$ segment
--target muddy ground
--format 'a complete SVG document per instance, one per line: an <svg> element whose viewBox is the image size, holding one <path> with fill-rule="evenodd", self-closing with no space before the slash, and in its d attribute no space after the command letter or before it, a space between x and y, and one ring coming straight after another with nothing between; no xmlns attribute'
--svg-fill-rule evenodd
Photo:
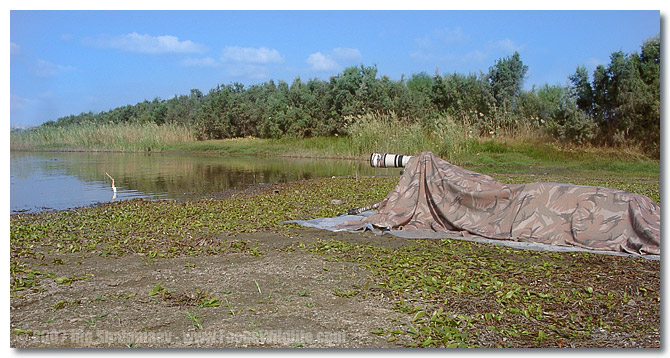
<svg viewBox="0 0 670 358"><path fill-rule="evenodd" d="M10 347L21 348L81 347L92 348L241 348L332 348L462 347L542 347L657 348L661 346L660 261L588 253L536 252L457 240L408 240L389 235L377 236L370 233L339 233L281 224L286 219L331 216L345 208L357 207L378 199L374 193L358 198L336 190L345 188L354 193L370 193L380 181L326 179L253 189L239 197L227 196L192 202L152 202L133 200L68 211L12 216L10 272ZM219 234L231 228L249 229L251 233ZM340 197L344 199L340 208L328 209ZM376 188L382 194L390 189Z"/></svg>
<svg viewBox="0 0 670 358"><path fill-rule="evenodd" d="M419 298L421 291L431 288L419 279L405 289L409 302L385 295L386 291L372 289L378 279L363 263L321 254L313 248L339 242L380 250L402 252L387 273L406 265L402 257L418 248L417 241L365 233L337 233L307 228L291 228L280 234L267 231L219 236L213 238L239 248L217 254L164 258L135 254L105 257L95 254L49 252L42 256L20 258L19 266L12 266L14 277L21 277L22 289L13 288L10 304L10 346L17 348L44 348L61 347L114 348L397 348L417 344L408 333L415 327L437 329L426 333L438 337L447 326L418 325L418 308L412 309L413 302L430 306L432 301ZM546 281L542 270L513 272L509 283L529 281L528 287L547 286L546 296L567 294L565 300L530 299L524 307L544 301L544 308L534 314L567 323L564 329L524 318L513 303L498 305L505 297L491 299L447 292L436 301L459 315L471 316L476 327L459 325L461 331L471 331L470 346L629 347L660 347L660 262L637 258L602 255L565 253L526 254L498 246L458 242L443 244L454 248L470 247L478 251L476 255L458 250L471 259L463 261L449 259L454 267L494 255L500 263L522 261L551 263L555 268L565 267L568 271L554 271ZM517 277L519 272L535 272L525 279ZM473 276L466 282L487 284ZM535 261L539 257L550 261Z"/></svg>
<svg viewBox="0 0 670 358"><path fill-rule="evenodd" d="M380 237L369 234L334 233L313 229L292 229L288 237L267 233L239 234L234 237L257 249L263 254L234 253L206 256L151 259L145 256L133 255L114 257L74 254L54 254L42 260L24 260L33 268L50 272L56 276L73 278L70 283L47 278L41 281L40 289L22 291L11 298L11 347L167 347L171 348L246 347L346 347L369 348L398 347L402 340L388 342L387 338L370 332L382 327L406 325L412 317L393 309L393 304L389 299L375 295L354 294L369 281L369 272L355 263L328 261L325 257L292 248L321 239L333 239L362 244L368 243L385 247L397 247L410 241L387 236ZM223 235L219 240L232 240Z"/></svg>

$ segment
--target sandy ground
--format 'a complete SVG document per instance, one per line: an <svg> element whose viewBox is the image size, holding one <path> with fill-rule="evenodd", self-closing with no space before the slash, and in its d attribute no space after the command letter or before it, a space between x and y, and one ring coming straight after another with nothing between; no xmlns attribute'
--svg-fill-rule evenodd
<svg viewBox="0 0 670 358"><path fill-rule="evenodd" d="M411 317L393 310L392 301L378 295L356 294L369 280L369 272L353 263L329 261L325 257L294 248L301 243L306 244L318 239L332 239L390 247L407 244L409 240L369 234L334 233L313 229L291 229L289 237L268 233L241 234L234 237L260 249L263 254L256 256L245 253L231 253L208 256L151 259L145 256L103 257L59 254L40 261L27 261L34 269L54 273L58 277L80 277L67 285L52 279L41 280L41 290L24 290L11 298L11 347L153 347L170 348L199 347L341 347L372 348L397 347L403 341L388 342L386 338L371 332L382 327L397 326L400 330L407 325ZM219 240L231 240L223 235Z"/></svg>

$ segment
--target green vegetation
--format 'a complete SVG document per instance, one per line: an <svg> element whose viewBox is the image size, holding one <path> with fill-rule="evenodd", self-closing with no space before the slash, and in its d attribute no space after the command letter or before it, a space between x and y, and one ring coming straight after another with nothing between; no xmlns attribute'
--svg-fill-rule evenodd
<svg viewBox="0 0 670 358"><path fill-rule="evenodd" d="M350 135L344 136L301 138L287 137L275 139L251 138L235 138L220 140L189 141L189 131L186 127L126 124L96 126L91 124L48 129L41 127L33 131L13 134L12 149L40 148L44 149L79 150L143 150L185 152L201 152L223 154L280 155L284 156L322 158L367 159L372 152L383 152L403 154L417 154L423 151L430 151L455 164L481 171L500 171L507 167L523 171L535 170L539 167L565 171L602 170L616 172L625 175L659 175L661 163L643 154L639 147L605 147L582 144L556 142L547 136L527 136L486 138L475 136L472 130L466 130L449 120L435 120L432 127L422 126L417 123L406 126L393 117L373 115L367 115L349 127ZM127 138L123 140L114 139L123 136L145 138L135 142ZM405 133L389 135L385 133Z"/></svg>
<svg viewBox="0 0 670 358"><path fill-rule="evenodd" d="M544 84L529 91L521 89L528 68L517 53L500 59L485 73L464 75L459 73L427 75L424 71L396 81L378 74L375 66L350 67L328 80L311 79L306 82L297 77L292 83L271 81L246 87L238 83L218 86L205 95L199 90L167 100L156 99L99 113L83 113L48 122L36 129L20 132L12 136L12 148L53 148L119 150L164 150L172 148L209 149L212 142L172 147L166 143L191 142L195 140L254 137L295 141L302 138L327 137L311 142L313 152L345 150L347 155L380 150L377 145L384 142L397 143L397 152L414 153L425 146L440 154L462 150L465 143L483 138L548 138L559 143L634 148L654 158L660 158L660 37L656 36L644 42L638 54L612 53L608 66L598 65L591 79L584 66L578 66L566 86ZM149 126L152 132L167 127L167 133L151 134L139 139L129 134L138 132L136 126ZM329 149L333 136L350 138L352 142L345 142ZM92 127L106 128L108 134L98 135ZM124 130L128 126L128 134L116 133Z"/></svg>
<svg viewBox="0 0 670 358"><path fill-rule="evenodd" d="M638 271L659 279L661 270L649 271L645 259L615 258L583 253L561 253L525 251L447 239L439 240L417 240L413 243L396 249L331 240L318 240L306 249L329 260L356 262L373 272L365 291L369 295L381 295L395 301L395 310L408 314L409 325L397 326L380 319L379 328L371 332L393 341L402 336L409 338L409 347L481 347L484 341L487 347L578 347L619 345L609 340L621 334L627 341L642 341L658 330L660 311L660 283L650 287L639 281ZM342 292L338 290L332 292L341 297L350 297L360 293L355 291Z"/></svg>
<svg viewBox="0 0 670 358"><path fill-rule="evenodd" d="M279 193L271 192L254 195L251 200L245 195L238 195L226 200L207 199L183 202L134 200L111 203L70 211L59 211L36 214L17 214L10 217L10 240L12 257L35 257L36 245L53 252L86 252L106 256L113 256L139 253L151 257L170 257L188 255L227 253L244 253L256 256L263 254L242 240L215 240L212 235L220 233L254 232L267 229L282 229L282 221L335 215L356 207L362 207L381 200L397 184L397 177L338 177L285 184ZM514 173L496 175L502 182L519 183L537 181L554 181L585 185L604 186L645 195L660 203L660 184L657 178L621 178L617 173L587 172L580 178L570 178L563 174L548 173L544 175ZM21 266L12 266L12 270L21 273L30 272ZM41 273L32 273L26 277L32 280L41 277ZM342 203L332 204L332 198L338 198ZM23 280L23 285L30 285L32 281Z"/></svg>
<svg viewBox="0 0 670 358"><path fill-rule="evenodd" d="M403 154L417 154L423 151L430 151L449 162L476 170L505 172L504 167L524 172L536 170L540 167L555 171L560 169L566 171L600 170L637 175L641 174L658 176L660 172L660 162L644 155L639 148L622 147L616 148L587 145L557 143L546 137L513 137L481 138L470 135L467 131L463 133L449 131L447 128L455 127L454 123L447 121L439 122L438 129L433 130L417 125L410 126L407 135L398 135L386 136L385 133L396 133L395 129L400 129L402 124L377 116L368 116L355 125L351 135L344 137L288 138L273 139L243 138L176 143L170 146L170 150L206 152L225 154L239 154L272 155L279 153L284 156L359 159L367 159L372 152L381 152Z"/></svg>
<svg viewBox="0 0 670 358"><path fill-rule="evenodd" d="M367 157L371 151L413 154L428 150L452 162L511 183L549 181L608 187L643 194L660 204L660 66L660 38L646 40L640 54L613 53L610 65L597 67L591 82L584 68L579 66L566 87L548 85L525 92L520 87L527 69L517 54L497 61L487 74L416 75L396 81L377 76L376 67L350 67L328 81L269 82L245 88L238 84L220 86L204 96L199 90L165 101L157 99L100 113L65 117L31 130L12 133L11 149L109 150L132 151L184 151L350 158ZM311 243L267 248L288 254L291 250L364 268L371 274L361 286L330 285L330 291L336 300L358 300L381 296L407 317L405 321L379 320L379 327L370 333L410 347L565 347L654 346L660 342L660 263L636 258L577 253L535 252L454 240L415 240L393 247L315 238ZM76 210L10 215L10 293L14 299L44 290L46 284L64 289L96 278L86 272L57 275L49 271L64 264L64 258L99 256L101 261L135 254L151 261L198 255L244 255L252 260L270 253L238 233L269 232L279 240L297 230L285 220L331 216L380 201L397 184L397 177L376 178L357 176L317 179L266 187L220 199L203 199L187 201L119 201ZM140 295L162 305L178 305L195 330L203 330L203 316L196 311L219 308L235 317L245 311L203 289L178 293L154 282ZM50 313L62 313L79 301L70 298L50 303ZM270 301L272 292L253 278L254 289ZM11 333L22 336L42 335L40 330L14 328ZM299 297L316 297L308 289L291 291ZM90 327L107 313L82 319ZM127 300L137 293L112 295ZM310 299L303 308L315 307Z"/></svg>
<svg viewBox="0 0 670 358"><path fill-rule="evenodd" d="M52 275L32 269L29 265L16 260L23 258L44 258L44 254L75 253L108 257L138 254L151 258L161 258L218 254L243 254L260 257L264 253L244 240L215 236L224 233L230 234L271 230L282 234L290 225L282 224L283 221L336 215L352 208L366 206L379 201L398 183L396 177L336 177L283 184L279 193L268 187L264 192L252 195L237 195L225 200L204 199L191 201L146 201L141 199L115 202L75 210L11 215L10 220L11 275L13 292L38 287L43 279L59 280ZM660 203L660 185L658 177L622 177L616 172L583 172L578 179L572 172L569 178L563 174L549 173L542 175L518 173L513 169L511 173L495 175L502 181L509 183L524 183L536 181L556 181L586 185L605 186L645 195ZM63 283L88 278L84 275L60 279ZM159 283L153 294L164 293ZM335 198L341 201L335 204L331 201Z"/></svg>
<svg viewBox="0 0 670 358"><path fill-rule="evenodd" d="M193 327L199 330L203 329L202 322L202 318L197 314L190 313L189 311L185 311L185 312L190 319L191 319Z"/></svg>
<svg viewBox="0 0 670 358"><path fill-rule="evenodd" d="M97 124L90 122L84 122L65 126L41 126L29 130L14 132L10 134L11 149L15 150L40 149L86 151L165 151L170 143L177 142L186 142L195 140L192 131L183 125L174 123L160 125L153 123L146 123L142 124L130 122L120 123L103 123Z"/></svg>
<svg viewBox="0 0 670 358"><path fill-rule="evenodd" d="M162 282L159 282L148 294L149 297L154 296L159 294L163 297L168 297L171 295L171 291L169 291L166 289L162 287Z"/></svg>
<svg viewBox="0 0 670 358"><path fill-rule="evenodd" d="M133 200L110 203L74 211L62 211L11 216L10 231L12 257L37 257L37 241L41 249L54 253L91 253L102 256L117 256L131 254L142 254L151 258L200 255L205 254L241 253L256 256L263 254L246 242L234 239L227 240L217 239L214 235L225 233L254 232L266 229L277 229L283 227L282 221L303 218L307 216L331 216L346 211L352 207L368 205L383 198L394 185L398 178L375 178L369 177L349 178L340 177L316 181L298 182L284 186L280 193L270 192L253 196L252 201L245 195L235 196L227 200L216 200L206 199L182 202ZM336 206L330 202L334 197L343 201ZM23 274L26 270L16 267L17 272Z"/></svg>
<svg viewBox="0 0 670 358"><path fill-rule="evenodd" d="M167 260L171 257L202 255L270 255L272 249L287 255L294 251L311 254L330 262L349 262L367 270L370 276L354 287L334 282L327 288L337 300L364 300L379 296L391 302L395 310L406 315L406 319L393 321L379 319L377 328L370 332L392 342L413 347L596 347L653 346L659 343L660 313L660 262L643 259L581 253L538 252L453 240L411 240L392 248L358 239L346 241L315 238L307 243L286 241L286 248L279 243L298 232L293 224L281 224L285 220L328 216L381 200L397 184L397 178L339 177L288 183L251 194L242 194L223 200L204 199L186 202L130 200L68 211L10 215L10 294L15 297L41 291L45 282L96 280L85 273L60 277L49 272L52 256L72 258L98 256L103 260L134 254L143 254L145 260ZM649 177L621 176L619 172L592 171L547 173L535 174L513 169L494 175L503 182L561 181L579 184L607 186L647 195L658 202L660 198L658 175ZM112 293L111 298L148 297L166 307L178 306L195 330L203 329L203 310L219 308L233 317L243 313L226 298L219 298L200 288L180 293L156 280L141 295ZM271 232L278 242L260 250L244 238L236 237L236 232ZM48 312L61 312L76 301L70 299L52 302ZM272 295L253 278L247 285L260 296ZM292 292L298 298L317 296L301 287ZM96 326L99 316L86 316L84 323ZM301 305L306 309L316 307L311 300ZM32 334L27 330L16 330L15 335ZM333 204L334 197L341 200L341 204ZM232 294L229 289L220 295Z"/></svg>

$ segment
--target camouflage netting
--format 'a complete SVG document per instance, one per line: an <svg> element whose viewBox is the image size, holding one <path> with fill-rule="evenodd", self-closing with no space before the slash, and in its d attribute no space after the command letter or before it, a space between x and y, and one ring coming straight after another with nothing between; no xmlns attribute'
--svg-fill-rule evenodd
<svg viewBox="0 0 670 358"><path fill-rule="evenodd" d="M490 239L523 241L555 245L571 246L596 250L615 251L643 255L649 254L660 255L660 207L648 197L608 188L555 183L538 183L511 185L501 183L487 175L472 172L451 164L437 157L432 153L426 152L410 159L398 184L381 203L377 213L357 221L352 221L339 225L338 229L361 230L369 224L376 228L384 230L429 230L467 237L482 237Z"/></svg>

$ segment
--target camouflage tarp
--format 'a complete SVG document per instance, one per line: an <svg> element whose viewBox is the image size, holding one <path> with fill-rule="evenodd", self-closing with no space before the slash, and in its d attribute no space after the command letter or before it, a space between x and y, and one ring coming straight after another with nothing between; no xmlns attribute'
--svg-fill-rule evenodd
<svg viewBox="0 0 670 358"><path fill-rule="evenodd" d="M626 252L636 254L660 254L660 207L646 196L608 188L557 183L538 183L511 185L502 183L486 175L466 170L442 160L428 151L410 159L397 185L380 204L377 214L338 226L341 229L355 230L364 228L368 224L383 230L427 229L462 236L474 236L494 239L524 241L556 245L570 245L588 249Z"/></svg>

